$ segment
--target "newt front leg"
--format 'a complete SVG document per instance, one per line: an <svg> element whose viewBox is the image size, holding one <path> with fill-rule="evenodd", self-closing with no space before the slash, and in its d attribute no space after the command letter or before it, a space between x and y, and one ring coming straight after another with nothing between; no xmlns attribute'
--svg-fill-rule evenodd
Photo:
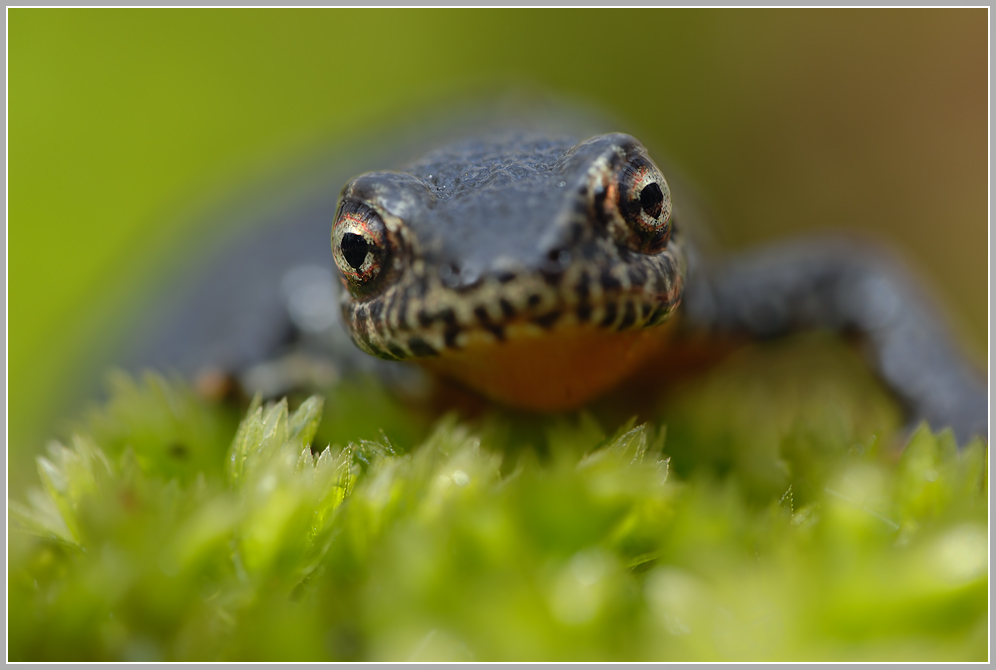
<svg viewBox="0 0 996 670"><path fill-rule="evenodd" d="M905 406L914 421L925 420L936 430L950 425L961 444L975 436L988 436L988 401L986 381L964 357L939 314L913 280L893 259L858 239L833 238L783 244L723 260L722 264L701 263L690 277L682 305L690 327L725 333L738 333L757 338L773 337L804 329L825 329L858 337L871 366Z"/></svg>

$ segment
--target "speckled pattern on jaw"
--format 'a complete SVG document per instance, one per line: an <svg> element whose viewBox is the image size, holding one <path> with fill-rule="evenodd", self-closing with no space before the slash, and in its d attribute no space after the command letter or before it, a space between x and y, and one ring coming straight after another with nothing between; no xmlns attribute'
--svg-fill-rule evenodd
<svg viewBox="0 0 996 670"><path fill-rule="evenodd" d="M540 337L566 329L586 328L624 331L663 323L680 303L686 269L680 236L675 229L665 249L651 255L618 243L593 188L598 176L614 169L629 155L646 156L641 145L628 135L602 135L579 144L575 139L509 135L472 140L435 151L401 172L369 173L347 184L342 199L363 202L380 215L396 243L380 287L360 298L343 289L341 302L344 319L360 349L388 360L428 357L476 344L498 343L513 338ZM502 236L516 236L516 241L502 241Z"/></svg>

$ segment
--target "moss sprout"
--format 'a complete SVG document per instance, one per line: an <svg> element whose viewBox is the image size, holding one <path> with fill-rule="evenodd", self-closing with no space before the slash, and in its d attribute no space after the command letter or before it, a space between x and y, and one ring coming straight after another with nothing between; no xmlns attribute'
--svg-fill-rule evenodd
<svg viewBox="0 0 996 670"><path fill-rule="evenodd" d="M235 427L227 409L201 401L177 379L115 377L110 400L37 460L39 481L26 500L9 502L9 660L774 660L986 660L988 629L988 519L985 445L978 441L958 450L949 432L918 427L902 454L889 446L897 414L869 379L849 380L847 354L824 362L806 344L732 360L665 399L658 420L608 423L609 409L537 419L527 427L499 412L472 419L446 414L415 439L401 442L383 433L336 443L321 416L337 409L316 395L298 404L253 402ZM377 393L366 409L405 422L387 394Z"/></svg>

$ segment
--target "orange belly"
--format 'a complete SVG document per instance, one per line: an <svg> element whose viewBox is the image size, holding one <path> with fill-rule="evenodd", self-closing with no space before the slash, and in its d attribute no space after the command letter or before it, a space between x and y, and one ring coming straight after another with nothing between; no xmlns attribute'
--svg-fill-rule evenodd
<svg viewBox="0 0 996 670"><path fill-rule="evenodd" d="M420 363L427 369L455 380L498 402L514 407L539 411L562 411L576 408L613 388L649 361L660 357L667 348L671 327L667 326L621 333L596 328L566 329L540 335L511 337L507 342L496 343L490 342L471 343L461 349Z"/></svg>

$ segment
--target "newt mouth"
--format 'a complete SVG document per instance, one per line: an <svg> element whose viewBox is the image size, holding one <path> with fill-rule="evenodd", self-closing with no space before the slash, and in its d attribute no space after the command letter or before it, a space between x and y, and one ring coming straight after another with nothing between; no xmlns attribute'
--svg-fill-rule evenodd
<svg viewBox="0 0 996 670"><path fill-rule="evenodd" d="M679 241L673 241L668 250L659 254L638 256L623 263L576 262L555 278L540 273L480 278L473 287L450 288L439 278L404 277L375 301L355 301L344 295L342 304L343 316L358 347L369 353L390 360L439 357L470 347L505 345L514 341L543 339L547 335L593 331L618 334L659 325L668 319L680 303L684 281L684 263Z"/></svg>
<svg viewBox="0 0 996 670"><path fill-rule="evenodd" d="M367 173L352 180L343 190L332 232L332 250L342 281L341 310L355 344L368 353L390 360L421 359L469 361L487 351L504 360L533 356L522 352L549 349L545 357L558 360L564 347L582 358L588 345L624 360L640 338L633 334L667 321L681 300L686 268L682 239L675 224L669 186L640 143L628 135L610 134L579 142L567 138L537 141L511 136L446 148L430 161L409 166L408 171Z"/></svg>

